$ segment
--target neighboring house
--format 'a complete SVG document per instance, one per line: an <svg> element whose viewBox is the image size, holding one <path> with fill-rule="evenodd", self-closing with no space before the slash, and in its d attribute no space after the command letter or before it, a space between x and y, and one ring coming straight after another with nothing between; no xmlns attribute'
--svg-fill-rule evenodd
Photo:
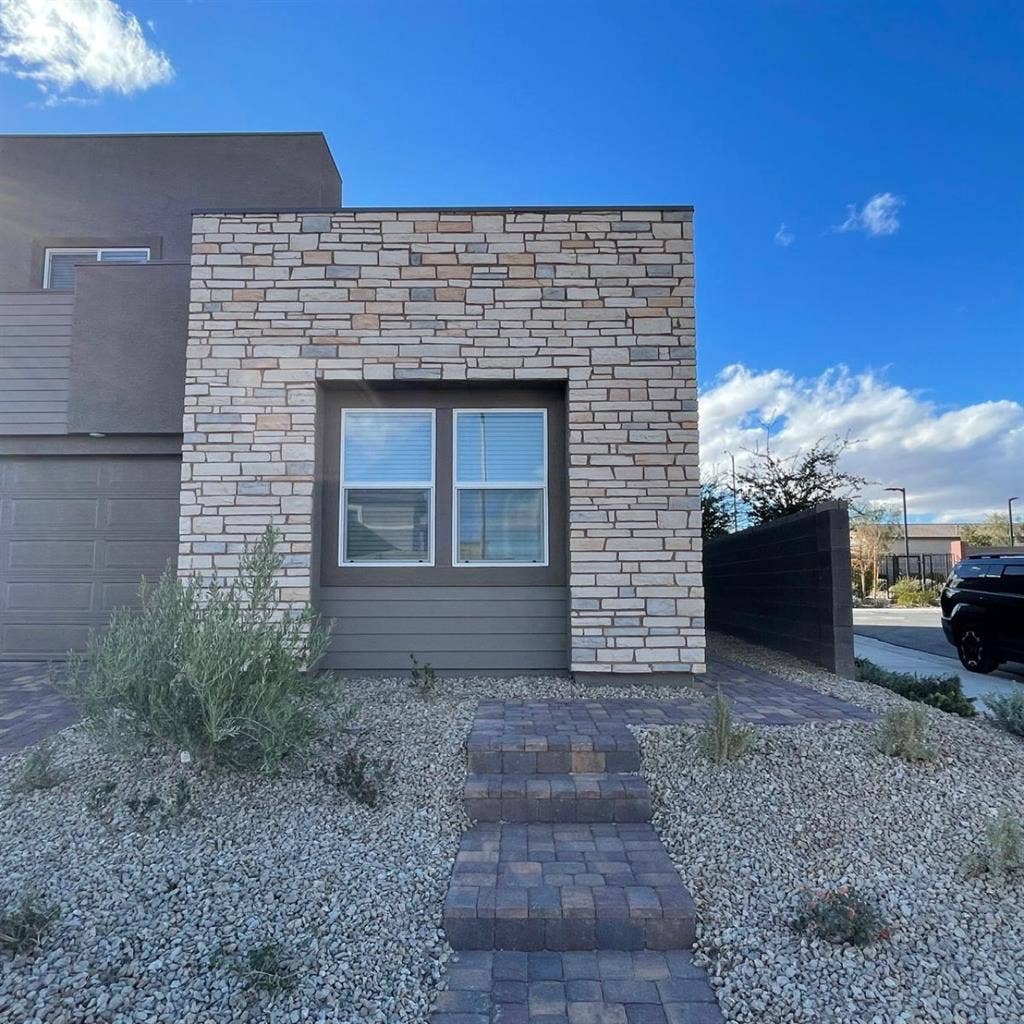
<svg viewBox="0 0 1024 1024"><path fill-rule="evenodd" d="M350 672L406 670L411 652L441 671L674 674L704 671L704 629L697 457L692 212L689 208L340 209L340 180L321 134L279 136L3 137L0 141L0 266L0 360L0 658L50 658L76 645L176 553L180 572L233 574L241 545L274 524L286 556L280 596L295 607L310 599L334 623L328 664Z"/></svg>
<svg viewBox="0 0 1024 1024"><path fill-rule="evenodd" d="M911 556L922 555L950 555L952 542L960 540L961 525L953 523L913 523L908 526ZM883 554L890 555L903 556L905 550L903 528L901 524L893 530L893 537Z"/></svg>

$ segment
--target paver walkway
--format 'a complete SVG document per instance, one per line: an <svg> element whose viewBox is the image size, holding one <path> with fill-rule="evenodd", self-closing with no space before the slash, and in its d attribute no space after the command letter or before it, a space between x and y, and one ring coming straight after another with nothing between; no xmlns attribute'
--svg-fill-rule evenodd
<svg viewBox="0 0 1024 1024"><path fill-rule="evenodd" d="M640 748L629 726L698 723L705 716L706 700L584 699L571 700L481 701L467 742L466 812L477 824L463 835L443 912L448 942L459 952L437 1002L432 1024L718 1024L723 1018L704 972L694 967L689 952L695 936L695 905L651 823L651 795L640 770ZM842 701L740 665L718 661L707 679L691 685L709 695L720 685L740 718L763 726L872 718L872 714Z"/></svg>
<svg viewBox="0 0 1024 1024"><path fill-rule="evenodd" d="M0 662L0 755L12 753L30 745L76 721L78 717L77 709L55 689L51 682L51 664L43 662Z"/></svg>

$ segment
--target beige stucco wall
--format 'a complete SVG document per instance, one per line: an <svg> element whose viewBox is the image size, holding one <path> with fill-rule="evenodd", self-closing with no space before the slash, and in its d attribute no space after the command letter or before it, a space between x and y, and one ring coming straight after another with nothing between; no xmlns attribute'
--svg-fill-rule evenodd
<svg viewBox="0 0 1024 1024"><path fill-rule="evenodd" d="M183 448L180 571L232 572L240 545L274 523L288 552L281 596L297 604L310 599L317 383L335 380L566 381L568 406L572 668L578 672L704 671L704 639L699 496L692 217L689 209L506 211L346 211L329 214L204 215L195 217Z"/></svg>

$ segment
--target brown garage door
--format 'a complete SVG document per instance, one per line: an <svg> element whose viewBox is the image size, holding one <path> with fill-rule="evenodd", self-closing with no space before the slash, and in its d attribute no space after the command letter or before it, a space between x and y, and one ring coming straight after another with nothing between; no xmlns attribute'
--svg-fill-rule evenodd
<svg viewBox="0 0 1024 1024"><path fill-rule="evenodd" d="M141 576L155 578L176 554L180 459L166 456L45 456L0 458L0 660L53 658L84 645L91 629L105 625L113 608L134 602Z"/></svg>

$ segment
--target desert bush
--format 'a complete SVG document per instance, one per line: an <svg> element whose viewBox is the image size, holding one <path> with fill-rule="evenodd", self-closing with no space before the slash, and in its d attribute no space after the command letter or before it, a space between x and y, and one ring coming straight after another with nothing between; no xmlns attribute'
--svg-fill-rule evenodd
<svg viewBox="0 0 1024 1024"><path fill-rule="evenodd" d="M67 773L56 765L56 751L53 742L47 739L38 744L25 758L14 784L14 791L23 793L38 790L48 790L62 783L67 777Z"/></svg>
<svg viewBox="0 0 1024 1024"><path fill-rule="evenodd" d="M58 916L56 908L41 908L32 896L26 896L21 899L18 908L0 913L0 949L12 954L32 954L38 949L44 936Z"/></svg>
<svg viewBox="0 0 1024 1024"><path fill-rule="evenodd" d="M412 663L411 674L411 685L414 691L418 696L427 697L432 694L436 686L436 674L430 662L419 663L414 654L410 653L410 659Z"/></svg>
<svg viewBox="0 0 1024 1024"><path fill-rule="evenodd" d="M371 808L377 807L381 799L387 777L390 773L391 765L382 765L353 746L346 750L341 760L334 765L334 785L341 791L359 803Z"/></svg>
<svg viewBox="0 0 1024 1024"><path fill-rule="evenodd" d="M707 714L704 728L699 737L699 745L704 754L717 765L722 765L743 755L753 743L755 736L753 729L745 727L734 728L731 706L719 689Z"/></svg>
<svg viewBox="0 0 1024 1024"><path fill-rule="evenodd" d="M793 922L794 929L799 932L816 936L834 944L850 944L863 947L877 940L889 938L889 930L884 926L880 915L871 903L849 886L842 886L836 889L816 892L804 897L799 911Z"/></svg>
<svg viewBox="0 0 1024 1024"><path fill-rule="evenodd" d="M877 741L879 749L889 756L898 757L910 762L932 760L935 755L935 749L926 740L927 722L924 710L919 707L889 709L878 726Z"/></svg>
<svg viewBox="0 0 1024 1024"><path fill-rule="evenodd" d="M209 763L233 767L274 769L289 752L305 744L315 729L314 708L326 702L334 681L311 671L327 646L327 630L309 606L296 614L278 607L274 581L284 562L275 549L276 533L270 529L241 555L237 580L204 582L195 575L180 582L170 567L155 586L142 585L139 610L122 609L114 613L108 632L92 638L85 653L71 659L65 686L95 727L121 741L156 738Z"/></svg>
<svg viewBox="0 0 1024 1024"><path fill-rule="evenodd" d="M1024 825L1019 817L1004 807L986 829L986 850L982 853L971 855L965 860L965 870L970 875L989 874L1000 879L1018 876L1024 873Z"/></svg>
<svg viewBox="0 0 1024 1024"><path fill-rule="evenodd" d="M295 973L287 963L283 947L277 942L269 941L249 950L246 954L239 971L246 979L250 987L270 993L289 991L295 987L296 981Z"/></svg>
<svg viewBox="0 0 1024 1024"><path fill-rule="evenodd" d="M941 587L927 580L923 586L919 579L911 577L901 577L892 586L889 591L890 597L896 606L905 608L916 607L926 607L938 604Z"/></svg>
<svg viewBox="0 0 1024 1024"><path fill-rule="evenodd" d="M977 715L973 699L964 696L960 678L955 674L944 676L919 676L909 673L895 672L883 669L866 659L856 658L856 679L886 688L909 700L923 703L943 711L966 717L973 717Z"/></svg>
<svg viewBox="0 0 1024 1024"><path fill-rule="evenodd" d="M991 694L982 699L989 710L994 723L1006 731L1018 736L1024 736L1024 693L1016 692L1007 695Z"/></svg>

